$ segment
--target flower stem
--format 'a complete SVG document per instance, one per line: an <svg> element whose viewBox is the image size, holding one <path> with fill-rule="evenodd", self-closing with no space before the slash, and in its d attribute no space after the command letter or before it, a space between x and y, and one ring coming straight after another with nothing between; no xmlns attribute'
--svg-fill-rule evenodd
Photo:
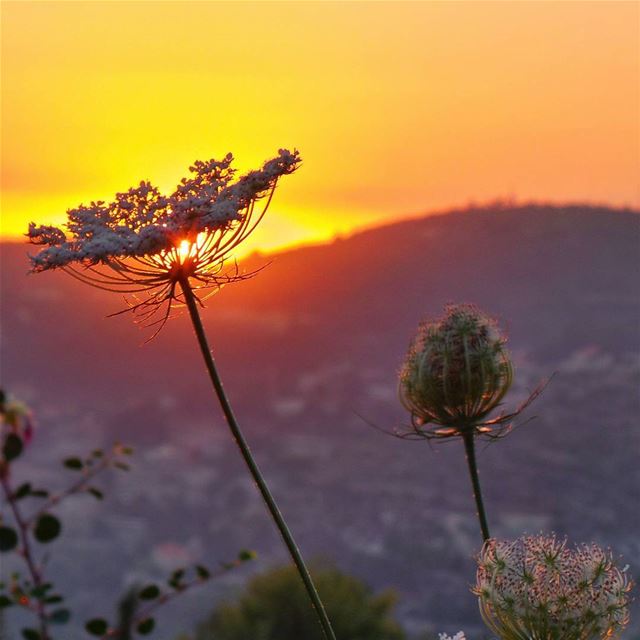
<svg viewBox="0 0 640 640"><path fill-rule="evenodd" d="M463 438L465 450L476 506L477 514L484 542L486 542L490 537L486 514L484 507L475 453L475 437L472 431L463 434Z"/></svg>
<svg viewBox="0 0 640 640"><path fill-rule="evenodd" d="M322 627L326 640L337 640L327 615L302 556L269 489L241 431L225 392L212 355L201 320L197 305L196 299L189 283L186 279L181 279L180 283L208 373L229 427L251 474L282 537L307 591Z"/></svg>

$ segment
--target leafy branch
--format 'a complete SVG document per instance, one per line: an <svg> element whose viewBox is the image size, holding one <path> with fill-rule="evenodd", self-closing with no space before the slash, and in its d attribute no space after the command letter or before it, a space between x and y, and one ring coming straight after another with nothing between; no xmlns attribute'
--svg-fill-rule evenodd
<svg viewBox="0 0 640 640"><path fill-rule="evenodd" d="M23 640L53 640L51 626L69 623L71 611L64 606L64 597L56 591L53 584L45 575L45 561L36 557L36 544L49 544L59 536L62 530L62 522L52 511L61 503L74 495L89 494L101 501L104 493L94 485L95 477L109 469L129 470L127 459L134 452L131 448L118 443L109 450L95 449L85 456L71 456L62 461L64 468L79 475L68 487L55 493L26 481L15 488L12 479L13 466L31 440L33 429L30 412L26 406L9 397L0 388L0 494L9 508L10 522L0 512L0 553L16 552L25 565L25 577L18 572L12 574L8 583L0 582L0 614L7 608L17 606L32 613L37 621L36 626L21 628ZM132 591L121 602L119 623L112 627L104 618L94 618L85 624L85 632L106 639L130 640L134 632L144 635L151 633L155 627L154 611L180 595L251 560L254 556L253 552L243 550L234 561L221 564L213 570L198 564L189 569L179 569L173 572L163 587L153 583ZM44 500L39 507L29 513L24 506L28 498Z"/></svg>
<svg viewBox="0 0 640 640"><path fill-rule="evenodd" d="M255 553L247 550L242 550L234 561L221 563L214 571L200 564L193 566L189 572L183 568L174 570L163 587L154 582L134 591L122 602L121 608L125 609L128 613L126 622L115 626L111 626L105 618L95 618L88 621L85 626L85 630L92 635L97 636L102 640L129 638L133 628L139 635L147 635L155 629L155 619L153 615L156 610L194 588L201 586L255 558Z"/></svg>
<svg viewBox="0 0 640 640"><path fill-rule="evenodd" d="M131 455L132 449L117 444L108 452L97 449L84 458L74 457L64 460L63 465L68 469L80 472L82 477L65 489L53 495L46 489L34 488L31 482L24 482L14 489L11 477L12 465L21 455L27 442L26 414L20 416L8 409L4 396L1 406L4 425L12 428L4 437L0 462L0 486L4 500L8 506L13 519L13 524L7 524L4 519L0 518L0 552L10 552L15 550L25 563L27 576L22 580L19 573L13 574L9 585L0 584L0 610L16 605L33 612L38 621L37 628L22 628L22 635L25 640L52 640L50 625L67 623L71 617L70 610L61 606L65 597L53 591L53 584L45 578L45 562L36 560L35 543L46 544L53 542L61 533L62 524L57 516L51 513L52 509L71 496L87 492L97 499L103 499L103 493L89 483L99 474L109 468L129 469L122 457ZM45 499L45 503L30 515L25 515L24 502L27 498Z"/></svg>

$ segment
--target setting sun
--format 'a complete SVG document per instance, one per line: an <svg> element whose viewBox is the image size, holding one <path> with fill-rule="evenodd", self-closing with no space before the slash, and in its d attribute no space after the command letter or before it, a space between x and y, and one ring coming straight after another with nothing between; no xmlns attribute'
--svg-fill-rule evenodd
<svg viewBox="0 0 640 640"><path fill-rule="evenodd" d="M183 262L190 256L192 249L192 243L187 240L182 240L180 244L178 252L180 261Z"/></svg>

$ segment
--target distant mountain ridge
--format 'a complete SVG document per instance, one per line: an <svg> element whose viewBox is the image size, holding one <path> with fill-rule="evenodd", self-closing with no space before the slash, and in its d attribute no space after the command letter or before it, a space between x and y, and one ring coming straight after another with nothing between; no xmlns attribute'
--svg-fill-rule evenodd
<svg viewBox="0 0 640 640"><path fill-rule="evenodd" d="M231 375L241 375L247 360L259 368L265 365L258 352L282 352L281 340L286 339L287 368L294 373L300 366L330 362L345 349L360 361L374 360L395 367L417 323L426 314L437 314L446 302L472 301L505 322L513 345L541 360L595 342L617 353L638 347L637 319L640 313L638 242L640 238L639 212L580 206L529 205L512 208L464 210L389 224L323 245L304 247L272 256L251 256L240 267L248 271L266 265L255 278L229 286L208 301L203 317L212 334L212 342ZM112 372L128 359L123 387L145 374L162 384L162 370L175 362L175 352L184 355L188 364L197 359L185 317L172 319L159 337L139 352L138 348L151 332L132 328L129 314L108 320L104 317L126 307L121 297L84 286L59 271L27 276L27 254L38 247L10 244L1 245L3 346L0 353L7 383L20 384L38 370L53 393L69 372L68 386L90 393L94 386L82 370L84 366L101 362ZM53 386L46 365L65 361L65 371L55 373ZM98 355L94 346L97 333L106 348ZM118 379L104 381L118 388ZM193 377L199 381L199 367Z"/></svg>

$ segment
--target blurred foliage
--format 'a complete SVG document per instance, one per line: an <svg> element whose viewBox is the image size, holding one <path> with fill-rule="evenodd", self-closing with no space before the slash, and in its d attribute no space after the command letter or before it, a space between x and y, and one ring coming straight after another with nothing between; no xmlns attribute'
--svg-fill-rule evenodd
<svg viewBox="0 0 640 640"><path fill-rule="evenodd" d="M49 545L59 537L64 527L60 518L52 513L64 501L74 496L86 494L101 502L104 498L104 492L93 484L97 476L107 469L129 470L128 457L134 453L131 448L118 443L109 450L95 449L85 456L71 456L62 461L63 467L73 476L65 489L55 490L28 482L14 483L14 467L23 458L34 435L34 424L29 407L0 389L0 510L0 555L11 554L19 558L20 571L14 571L0 582L0 640L7 640L4 613L6 609L31 612L34 626L21 628L20 636L25 640L54 640L54 628L69 623L72 611L64 606L65 597L56 590L49 576L44 574L51 551L41 551L40 545ZM152 584L131 587L118 604L118 622L114 625L104 618L98 617L86 621L83 628L89 635L103 639L129 640L152 633L156 626L153 612L192 588L199 586L255 558L255 553L249 550L241 550L235 559L211 568L199 564L174 570L164 585ZM68 632L61 632L57 637L69 638Z"/></svg>
<svg viewBox="0 0 640 640"><path fill-rule="evenodd" d="M235 604L225 603L216 608L210 618L198 627L194 640L322 640L323 636L315 614L309 605L309 598L293 565L271 570L252 579ZM316 564L313 571L313 577L337 637L341 640L405 640L405 634L391 615L396 601L395 595L390 590L377 595L361 581L332 567L320 567Z"/></svg>

